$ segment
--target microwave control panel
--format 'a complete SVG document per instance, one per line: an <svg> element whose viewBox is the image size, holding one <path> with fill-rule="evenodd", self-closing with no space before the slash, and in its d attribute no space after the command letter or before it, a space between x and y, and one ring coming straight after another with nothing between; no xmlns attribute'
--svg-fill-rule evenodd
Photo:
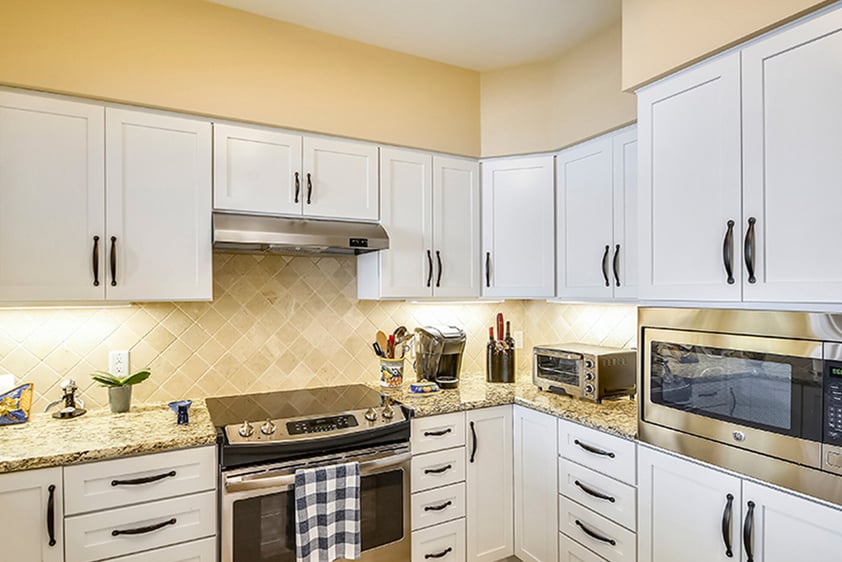
<svg viewBox="0 0 842 562"><path fill-rule="evenodd" d="M838 445L842 445L842 362L825 361L824 390L824 442L829 444Z"/></svg>

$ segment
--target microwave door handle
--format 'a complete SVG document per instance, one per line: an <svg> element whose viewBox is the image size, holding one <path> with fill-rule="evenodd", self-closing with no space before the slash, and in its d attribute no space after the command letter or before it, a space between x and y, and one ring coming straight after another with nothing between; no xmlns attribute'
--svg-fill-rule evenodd
<svg viewBox="0 0 842 562"><path fill-rule="evenodd" d="M276 476L268 475L261 475L250 479L236 480L225 483L225 492L234 493L266 489L288 489L294 487L295 474L284 471L278 471L283 473ZM381 472L385 469L408 462L411 458L411 453L405 453L368 461L360 462L360 475L364 476L375 473ZM337 465L352 459L337 459Z"/></svg>

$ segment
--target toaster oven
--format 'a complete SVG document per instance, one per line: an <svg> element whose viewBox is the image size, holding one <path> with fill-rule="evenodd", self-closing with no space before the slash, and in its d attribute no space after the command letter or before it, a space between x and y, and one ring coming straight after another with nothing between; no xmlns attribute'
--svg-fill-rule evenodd
<svg viewBox="0 0 842 562"><path fill-rule="evenodd" d="M633 396L636 391L636 351L632 350L575 343L534 346L533 350L533 383L543 390L574 396L599 403L602 399L623 396Z"/></svg>

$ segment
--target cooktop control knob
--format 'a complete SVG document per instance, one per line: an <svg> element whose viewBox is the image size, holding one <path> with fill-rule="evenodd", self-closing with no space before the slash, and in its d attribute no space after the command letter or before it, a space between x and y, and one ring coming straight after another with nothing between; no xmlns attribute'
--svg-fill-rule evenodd
<svg viewBox="0 0 842 562"><path fill-rule="evenodd" d="M270 435L274 434L277 428L275 424L270 420L272 419L267 419L261 426L260 431L265 435Z"/></svg>
<svg viewBox="0 0 842 562"><path fill-rule="evenodd" d="M241 437L247 438L253 435L254 431L254 427L247 421L244 421L240 428L239 428L238 432Z"/></svg>
<svg viewBox="0 0 842 562"><path fill-rule="evenodd" d="M365 413L364 415L365 419L371 422L372 422L376 421L378 416L376 410L375 412L374 408L369 408Z"/></svg>
<svg viewBox="0 0 842 562"><path fill-rule="evenodd" d="M390 402L387 402L383 408L381 414L383 418L388 420L394 417L395 412Z"/></svg>

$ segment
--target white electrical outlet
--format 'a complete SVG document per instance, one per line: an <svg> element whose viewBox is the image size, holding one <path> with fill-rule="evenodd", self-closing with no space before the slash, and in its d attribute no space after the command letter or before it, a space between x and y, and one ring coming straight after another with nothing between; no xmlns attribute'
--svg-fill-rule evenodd
<svg viewBox="0 0 842 562"><path fill-rule="evenodd" d="M514 331L513 337L515 344L515 349L523 349L524 344L523 335L523 331Z"/></svg>
<svg viewBox="0 0 842 562"><path fill-rule="evenodd" d="M129 372L129 350L123 350L121 351L111 351L109 354L109 372L116 377L121 378L128 376Z"/></svg>

